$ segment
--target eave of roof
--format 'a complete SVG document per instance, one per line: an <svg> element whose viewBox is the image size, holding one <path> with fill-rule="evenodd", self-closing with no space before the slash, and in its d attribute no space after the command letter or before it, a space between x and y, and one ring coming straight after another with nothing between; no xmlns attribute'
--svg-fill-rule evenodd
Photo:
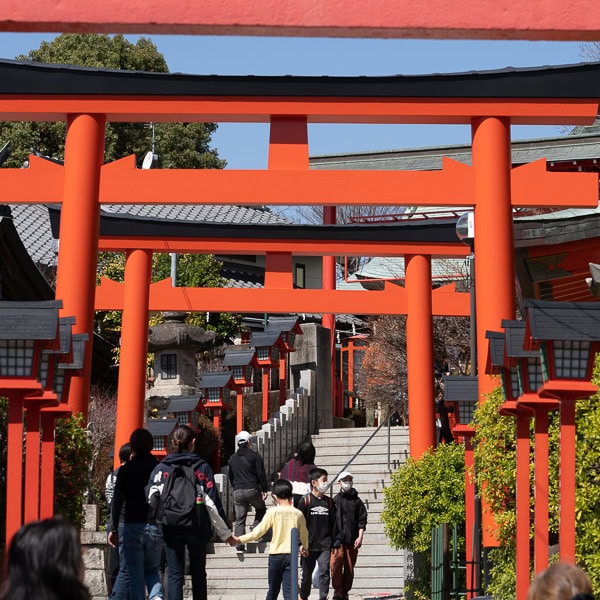
<svg viewBox="0 0 600 600"><path fill-rule="evenodd" d="M487 71L422 75L409 75L345 77L311 76L240 76L194 75L175 73L154 73L56 65L8 60L0 60L0 94L110 96L275 96L279 97L310 96L364 97L499 98L600 98L600 63L582 63L569 65L526 68L509 68Z"/></svg>
<svg viewBox="0 0 600 600"><path fill-rule="evenodd" d="M254 239L319 240L389 241L446 242L457 242L454 222L450 220L407 221L400 223L371 224L367 225L348 224L334 225L281 224L274 225L218 223L204 223L180 221L161 222L152 218L134 217L126 215L110 215L103 212L100 223L100 235L113 236L133 236L196 238L200 237L221 239L237 238ZM54 236L58 237L60 218L60 210L50 206L49 210Z"/></svg>

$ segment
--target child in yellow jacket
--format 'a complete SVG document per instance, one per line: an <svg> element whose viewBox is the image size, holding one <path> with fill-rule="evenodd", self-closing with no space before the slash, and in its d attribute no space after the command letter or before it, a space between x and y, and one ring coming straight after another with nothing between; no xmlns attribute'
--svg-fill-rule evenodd
<svg viewBox="0 0 600 600"><path fill-rule="evenodd" d="M300 551L303 557L308 555L308 533L304 516L292 503L292 485L288 480L279 479L273 484L272 494L277 506L268 509L264 517L252 532L237 537L233 536L232 544L242 544L260 539L272 528L272 538L270 544L268 571L268 579L269 589L265 600L276 600L282 587L284 600L291 600L291 560L297 560L297 549L292 547L291 529L297 529L300 543Z"/></svg>

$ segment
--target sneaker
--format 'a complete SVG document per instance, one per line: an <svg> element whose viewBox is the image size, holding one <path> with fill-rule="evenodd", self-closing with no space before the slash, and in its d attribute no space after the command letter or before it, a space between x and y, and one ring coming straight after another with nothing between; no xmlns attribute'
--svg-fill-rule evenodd
<svg viewBox="0 0 600 600"><path fill-rule="evenodd" d="M236 553L241 554L243 554L246 550L245 545L239 545L237 546L236 547Z"/></svg>

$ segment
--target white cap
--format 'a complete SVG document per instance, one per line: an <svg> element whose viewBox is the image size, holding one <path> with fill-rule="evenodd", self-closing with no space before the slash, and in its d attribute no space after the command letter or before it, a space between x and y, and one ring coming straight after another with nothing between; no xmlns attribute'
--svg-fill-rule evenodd
<svg viewBox="0 0 600 600"><path fill-rule="evenodd" d="M244 430L243 430L238 433L237 439L237 443L238 445L247 443L249 442L251 438L251 434L248 432Z"/></svg>
<svg viewBox="0 0 600 600"><path fill-rule="evenodd" d="M337 482L339 482L348 477L353 478L353 475L348 471L343 471L338 475L337 480Z"/></svg>

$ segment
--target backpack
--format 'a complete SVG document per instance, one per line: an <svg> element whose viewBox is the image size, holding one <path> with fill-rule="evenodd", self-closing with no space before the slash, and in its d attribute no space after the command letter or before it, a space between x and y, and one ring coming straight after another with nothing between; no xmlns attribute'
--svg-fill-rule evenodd
<svg viewBox="0 0 600 600"><path fill-rule="evenodd" d="M301 502L302 502L304 507L310 506L311 502L312 492L310 492L302 497ZM331 511L333 507L333 501L331 497L327 495L325 497L328 499L329 509Z"/></svg>
<svg viewBox="0 0 600 600"><path fill-rule="evenodd" d="M203 491L197 485L197 479L193 467L175 464L172 468L164 484L156 512L156 521L163 526L174 527L198 527L205 526L209 522L204 501Z"/></svg>

